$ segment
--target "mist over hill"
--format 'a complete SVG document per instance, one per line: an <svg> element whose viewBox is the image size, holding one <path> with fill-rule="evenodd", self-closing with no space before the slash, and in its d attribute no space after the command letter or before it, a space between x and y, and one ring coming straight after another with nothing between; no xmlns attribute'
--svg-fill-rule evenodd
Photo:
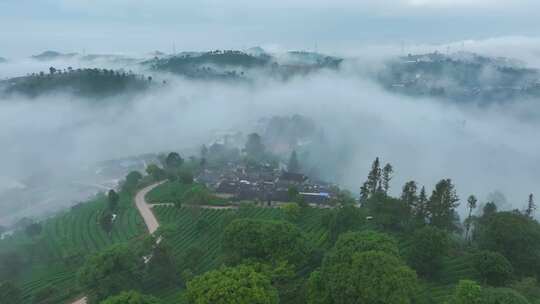
<svg viewBox="0 0 540 304"><path fill-rule="evenodd" d="M89 77L74 77L78 70L69 71L73 58L63 62L55 58L45 64L63 72L38 74L6 80L16 88L30 89L33 94L6 94L0 101L0 137L4 148L0 159L6 184L15 185L38 172L66 177L84 167L100 161L134 155L164 151L188 149L196 151L222 131L248 133L257 130L278 150L286 143L287 121L276 121L284 126L279 138L259 127L261 120L277 116L291 117L298 114L309 119L315 131L309 140L300 141L298 148L306 169L357 193L371 160L378 155L398 167L391 191L399 192L402 184L413 176L428 187L444 176L453 178L462 197L474 192L482 198L497 190L504 194L512 207L521 208L528 192L533 191L539 180L538 171L536 131L540 124L540 107L529 95L513 95L502 103L483 94L483 100L465 98L468 102L448 102L453 97L397 90L391 85L381 87L381 78L372 75L386 75L387 65L380 65L379 74L350 58L343 60L307 52L292 52L270 55L258 49L250 52L205 52L163 57L125 66L148 76L141 77L109 70L80 69ZM439 79L454 79L462 76L461 69L474 71L471 76L480 86L479 70L502 64L494 59L473 56L471 61L445 58L441 61L406 63L407 58L398 58L391 61L395 77L406 79L433 65L438 66L429 76L433 83L443 83ZM497 72L520 83L533 79L537 70L510 65ZM188 74L211 64L210 75L224 75L235 69L235 76L232 80ZM87 93L101 100L98 107L88 103L84 97ZM289 74L288 66L306 66L310 73L299 73L295 67ZM410 88L421 91L425 82L418 80ZM250 82L236 81L242 77L240 68L245 69L243 78L254 76ZM288 77L276 77L271 72L276 63L278 71ZM461 88L465 82L453 82L452 88ZM134 87L123 81L123 76L133 80ZM508 185L507 179L520 180L516 185ZM102 79L94 84L92 76ZM144 89L137 93L139 83Z"/></svg>

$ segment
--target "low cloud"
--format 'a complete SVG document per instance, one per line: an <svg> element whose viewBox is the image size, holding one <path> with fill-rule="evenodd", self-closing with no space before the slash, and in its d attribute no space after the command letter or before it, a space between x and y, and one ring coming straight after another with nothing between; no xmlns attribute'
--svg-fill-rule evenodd
<svg viewBox="0 0 540 304"><path fill-rule="evenodd" d="M318 164L323 175L356 193L365 178L372 160L377 156L393 164L397 174L392 183L393 194L398 194L402 185L411 178L430 188L439 180L446 177L454 179L463 202L470 193L482 198L496 190L505 194L511 206L518 209L524 206L528 193L540 191L540 163L537 153L540 149L537 134L540 127L540 105L532 101L521 101L510 104L480 108L473 105L456 105L431 99L411 98L390 94L362 76L358 65L345 68L342 72L323 72L307 77L297 78L285 83L262 79L251 85L198 82L169 76L169 87L145 93L130 101L120 97L94 104L61 94L31 100L12 98L0 102L0 162L4 179L19 180L38 172L51 172L56 175L70 177L69 171L75 171L96 161L144 153L195 148L209 141L220 130L251 132L260 118L276 115L302 114L311 118L324 130L324 148L312 148L305 162L311 165Z"/></svg>

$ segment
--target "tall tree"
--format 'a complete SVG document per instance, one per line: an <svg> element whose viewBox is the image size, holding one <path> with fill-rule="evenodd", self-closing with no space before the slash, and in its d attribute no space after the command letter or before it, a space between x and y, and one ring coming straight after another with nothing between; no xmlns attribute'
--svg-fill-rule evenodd
<svg viewBox="0 0 540 304"><path fill-rule="evenodd" d="M429 215L428 206L428 200L425 188L426 187L422 186L418 199L414 207L414 208L413 212L417 221L421 223L421 224L425 224L427 219Z"/></svg>
<svg viewBox="0 0 540 304"><path fill-rule="evenodd" d="M360 197L359 199L361 204L364 205L369 198L370 192L369 194L369 189L366 181L360 188Z"/></svg>
<svg viewBox="0 0 540 304"><path fill-rule="evenodd" d="M119 245L115 245L88 258L86 262L79 271L79 281L82 287L89 293L90 303L97 303L109 297L124 291L140 289L144 266L143 259L131 248L125 244Z"/></svg>
<svg viewBox="0 0 540 304"><path fill-rule="evenodd" d="M117 194L115 190L112 189L108 191L107 196L108 199L109 209L112 211L116 210L120 198L118 194Z"/></svg>
<svg viewBox="0 0 540 304"><path fill-rule="evenodd" d="M451 179L444 179L437 183L428 202L428 209L430 216L430 224L439 228L451 230L455 230L457 228L454 223L456 214L455 210L459 205L459 198L455 189L455 187L452 183Z"/></svg>
<svg viewBox="0 0 540 304"><path fill-rule="evenodd" d="M393 177L392 175L393 173L393 168L391 164L389 163L387 163L382 170L382 175L381 182L382 180L381 186L382 184L382 190L384 191L385 195L388 195L388 193L390 186L390 182Z"/></svg>
<svg viewBox="0 0 540 304"><path fill-rule="evenodd" d="M189 303L206 304L247 303L258 304L275 304L279 303L278 291L271 285L271 280L263 274L259 273L252 267L242 265L234 268L228 267L223 267L206 273L193 279L187 283L186 295Z"/></svg>
<svg viewBox="0 0 540 304"><path fill-rule="evenodd" d="M528 204L526 209L524 214L530 218L533 218L534 214L535 211L537 207L534 200L534 195L531 193L529 196L528 200Z"/></svg>
<svg viewBox="0 0 540 304"><path fill-rule="evenodd" d="M294 150L293 150L290 157L287 168L288 172L296 173L300 173L300 165L298 160L296 151Z"/></svg>
<svg viewBox="0 0 540 304"><path fill-rule="evenodd" d="M378 191L378 189L381 189L381 174L380 161L378 157L377 157L372 164L372 166L367 178L367 180L364 184L363 188L365 188L367 196L370 197Z"/></svg>
<svg viewBox="0 0 540 304"><path fill-rule="evenodd" d="M467 200L467 205L469 209L469 213L466 221L465 222L466 230L465 239L467 240L469 239L469 235L472 222L472 212L477 206L477 199L474 195L470 195Z"/></svg>
<svg viewBox="0 0 540 304"><path fill-rule="evenodd" d="M168 154L165 160L165 164L167 169L179 169L182 165L184 161L180 155L176 152L172 152Z"/></svg>
<svg viewBox="0 0 540 304"><path fill-rule="evenodd" d="M407 206L412 210L414 210L418 200L417 187L417 185L415 181L408 181L403 187L401 196L401 200L404 201Z"/></svg>
<svg viewBox="0 0 540 304"><path fill-rule="evenodd" d="M416 274L398 257L399 251L396 241L387 235L374 232L365 231L360 233L346 233L340 237L332 250L325 257L320 272L314 272L310 279L308 295L309 303L332 303L336 304L355 303L373 303L398 304L411 303L417 288L417 281ZM318 299L312 295L318 295Z"/></svg>

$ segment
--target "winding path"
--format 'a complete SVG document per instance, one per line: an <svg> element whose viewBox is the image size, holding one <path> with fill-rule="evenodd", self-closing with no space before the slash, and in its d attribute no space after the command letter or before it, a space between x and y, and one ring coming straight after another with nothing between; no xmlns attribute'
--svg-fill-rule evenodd
<svg viewBox="0 0 540 304"><path fill-rule="evenodd" d="M159 223L157 219L153 213L151 209L151 205L147 203L145 198L147 193L156 187L164 183L165 181L155 183L146 187L142 189L136 194L135 199L135 204L139 212L145 223L150 234L153 234L159 227ZM84 297L70 303L71 304L87 304L87 299L88 298Z"/></svg>
<svg viewBox="0 0 540 304"><path fill-rule="evenodd" d="M162 181L148 186L144 188L137 193L135 197L135 202L136 206L144 221L147 227L150 234L153 234L159 227L159 223L157 219L153 213L151 209L151 205L147 204L145 197L148 192L160 185L166 181Z"/></svg>

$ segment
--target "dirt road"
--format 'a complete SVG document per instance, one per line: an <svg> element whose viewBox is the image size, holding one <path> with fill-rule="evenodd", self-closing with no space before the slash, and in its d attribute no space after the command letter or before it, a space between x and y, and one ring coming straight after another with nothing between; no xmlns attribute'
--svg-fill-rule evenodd
<svg viewBox="0 0 540 304"><path fill-rule="evenodd" d="M135 198L135 202L136 206L144 221L150 234L153 234L159 227L159 223L157 219L151 210L151 206L147 203L145 198L146 194L156 187L160 185L165 182L159 182L146 187L141 190L136 194Z"/></svg>
<svg viewBox="0 0 540 304"><path fill-rule="evenodd" d="M159 224L156 218L151 210L150 205L147 203L145 198L146 194L156 187L164 182L159 182L146 187L142 189L136 194L135 198L135 202L136 206L144 221L150 234L152 234L159 228ZM88 298L84 297L70 303L71 304L87 304L87 299Z"/></svg>

